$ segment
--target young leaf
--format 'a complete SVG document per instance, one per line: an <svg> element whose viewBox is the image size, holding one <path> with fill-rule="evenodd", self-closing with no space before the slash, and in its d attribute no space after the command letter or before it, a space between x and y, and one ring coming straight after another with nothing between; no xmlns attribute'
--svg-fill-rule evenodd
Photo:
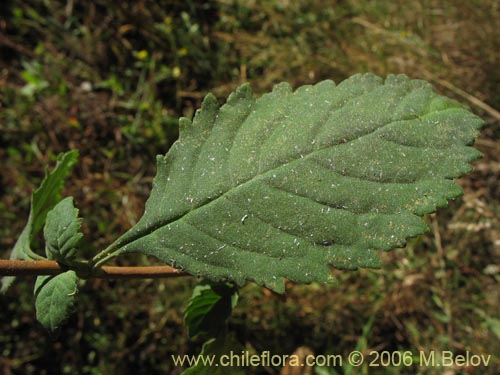
<svg viewBox="0 0 500 375"><path fill-rule="evenodd" d="M246 373L242 368L237 366L237 360L230 353L241 354L244 348L241 343L238 342L233 333L226 334L223 332L215 338L209 340L203 344L202 352L198 357L198 362L192 367L183 372L182 375L241 375ZM230 360L231 356L233 359L233 363L236 366L228 366L231 364ZM221 356L225 356L223 361L221 361ZM208 363L212 360L212 364Z"/></svg>
<svg viewBox="0 0 500 375"><path fill-rule="evenodd" d="M60 201L47 215L44 231L44 235L46 244L46 254L48 259L52 259L62 263L69 261L74 257L76 250L76 245L84 234L80 232L81 220L78 216L78 209L74 208L72 196Z"/></svg>
<svg viewBox="0 0 500 375"><path fill-rule="evenodd" d="M78 278L75 272L70 270L55 276L38 276L35 285L35 293L36 299L35 303L37 320L46 328L53 331L60 327L72 312L74 306L75 298L77 291Z"/></svg>
<svg viewBox="0 0 500 375"><path fill-rule="evenodd" d="M237 302L238 296L236 288L225 284L215 284L206 283L196 286L190 299L184 314L185 324L189 331L189 336L192 337L202 334L211 337L215 337L220 331L224 329L226 322Z"/></svg>
<svg viewBox="0 0 500 375"><path fill-rule="evenodd" d="M129 252L140 252L151 255L194 274L216 280L232 280L239 284L253 280L279 292L284 291L283 277L299 282L327 282L331 276L327 265L343 269L355 269L359 267L379 267L380 262L376 250L386 250L404 245L407 238L422 234L427 228L420 216L431 212L461 194L461 188L452 180L471 170L469 163L481 155L471 145L483 122L456 102L434 93L430 84L401 75L388 77L384 80L371 74L354 75L337 86L331 81L301 87L294 92L287 83L276 85L272 92L256 100L248 85L242 85L221 108L211 93L204 100L192 123L186 118L181 119L179 139L166 155L157 157L158 170L144 215L138 223L108 250L114 255Z"/></svg>
<svg viewBox="0 0 500 375"><path fill-rule="evenodd" d="M10 259L32 260L42 258L31 250L31 242L33 238L41 229L44 225L47 213L61 200L61 192L64 180L69 174L76 162L78 157L78 150L73 150L58 155L56 165L52 172L46 171L46 175L39 188L34 191L31 198L31 202L30 211L27 223L16 243L10 255ZM1 279L1 292L5 292L15 279L13 276L8 276Z"/></svg>

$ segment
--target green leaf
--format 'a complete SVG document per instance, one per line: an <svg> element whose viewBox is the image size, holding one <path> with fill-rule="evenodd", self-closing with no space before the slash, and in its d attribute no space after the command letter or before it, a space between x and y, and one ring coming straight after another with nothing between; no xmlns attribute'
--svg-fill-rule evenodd
<svg viewBox="0 0 500 375"><path fill-rule="evenodd" d="M192 338L201 334L211 337L215 337L225 326L227 320L231 314L232 310L236 305L238 297L237 290L234 286L223 284L216 284L204 283L195 287L184 314L185 324L189 331L189 336Z"/></svg>
<svg viewBox="0 0 500 375"><path fill-rule="evenodd" d="M52 172L49 172L47 167L46 175L39 188L34 191L31 204L33 216L33 222L32 234L38 233L44 225L47 213L61 200L61 192L63 187L64 181L70 173L78 158L78 150L73 150L68 152L59 154L57 158L57 162L55 167Z"/></svg>
<svg viewBox="0 0 500 375"><path fill-rule="evenodd" d="M151 255L194 274L216 280L232 280L239 284L251 279L281 293L284 289L284 278L303 283L329 281L331 276L327 265L343 269L381 266L377 251L405 246L405 241L426 231L427 227L420 216L434 211L463 192L452 180L471 170L470 163L481 155L470 146L484 122L456 102L434 93L430 84L401 75L388 77L384 80L371 74L354 75L336 86L331 80L301 87L294 92L287 83L277 84L271 92L256 100L247 84L237 89L220 109L214 96L209 93L192 122L181 118L179 139L165 156L157 156L158 170L144 214L139 222L108 249L112 256L133 251Z"/></svg>
<svg viewBox="0 0 500 375"><path fill-rule="evenodd" d="M231 353L235 353L235 355L241 355L244 348L241 343L239 343L232 332L227 334L221 334L216 338L211 339L204 343L201 354L197 356L198 362L192 367L183 372L182 375L243 375L246 373L242 368L234 366L222 366L228 363ZM221 356L226 356L220 364ZM211 365L208 362L213 361Z"/></svg>
<svg viewBox="0 0 500 375"><path fill-rule="evenodd" d="M66 320L73 310L77 290L78 278L75 272L70 270L55 276L38 276L35 285L35 293L36 299L35 303L37 319L43 326L51 331L58 329Z"/></svg>
<svg viewBox="0 0 500 375"><path fill-rule="evenodd" d="M36 234L42 229L48 212L61 200L61 192L64 180L69 174L76 163L78 156L78 150L73 150L58 155L56 165L52 172L46 171L46 175L39 188L34 191L31 198L31 202L30 211L27 223L16 243L10 255L10 260L33 260L43 258L31 250L31 243ZM1 284L1 292L5 292L15 279L13 276L2 277Z"/></svg>
<svg viewBox="0 0 500 375"><path fill-rule="evenodd" d="M72 197L68 197L60 201L47 215L44 231L44 235L46 244L46 254L48 259L52 259L62 263L66 263L74 258L77 244L83 236L80 230L82 220L78 217L78 210L74 206Z"/></svg>

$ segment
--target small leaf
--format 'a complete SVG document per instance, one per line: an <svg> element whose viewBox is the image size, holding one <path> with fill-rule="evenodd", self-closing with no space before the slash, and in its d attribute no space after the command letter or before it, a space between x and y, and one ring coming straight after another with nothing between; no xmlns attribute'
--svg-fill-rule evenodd
<svg viewBox="0 0 500 375"><path fill-rule="evenodd" d="M32 195L29 215L27 223L17 241L10 255L10 260L30 260L43 258L31 250L31 243L36 234L41 230L45 222L47 213L61 200L61 192L64 180L69 174L76 163L78 156L78 150L73 150L58 155L56 165L52 172L46 171L46 175L39 188L34 191ZM1 279L1 293L5 292L16 278L13 276L6 276Z"/></svg>
<svg viewBox="0 0 500 375"><path fill-rule="evenodd" d="M46 175L39 188L35 190L32 196L33 227L32 232L33 234L38 233L44 225L47 213L61 200L61 193L65 179L70 173L78 158L78 150L73 150L68 152L59 154L57 158L57 162L55 167L52 172L49 172L47 167Z"/></svg>
<svg viewBox="0 0 500 375"><path fill-rule="evenodd" d="M208 94L192 122L181 118L179 139L165 156L157 156L158 171L144 214L140 221L111 247L115 255L130 252L139 252L153 256L196 275L216 280L231 280L241 285L247 280L253 280L278 292L284 292L284 278L303 283L330 281L331 277L328 265L342 269L381 266L377 251L405 246L406 239L424 233L428 229L421 216L434 211L463 192L453 179L471 170L470 163L481 155L471 146L483 121L452 100L435 94L430 84L401 75L388 77L384 80L371 74L354 75L337 86L331 80L293 90L287 83L277 84L272 92L256 99L248 85L239 87L220 109L215 96Z"/></svg>
<svg viewBox="0 0 500 375"><path fill-rule="evenodd" d="M62 325L73 311L77 290L78 278L75 272L70 270L55 276L38 276L35 285L35 292L36 300L35 302L37 319L43 326L53 332Z"/></svg>
<svg viewBox="0 0 500 375"><path fill-rule="evenodd" d="M46 244L46 254L48 259L52 259L64 263L74 258L77 244L84 234L80 232L81 220L78 216L78 209L74 208L72 196L60 201L47 215L44 231L44 235Z"/></svg>
<svg viewBox="0 0 500 375"><path fill-rule="evenodd" d="M236 339L233 333L229 333L227 334L221 334L216 338L211 339L204 343L201 354L197 357L198 363L192 367L184 371L181 375L243 375L246 373L242 368L234 366L224 366L228 363L231 353L241 354L244 349L243 345ZM225 355L224 361L220 361L222 355ZM211 365L207 362L213 361Z"/></svg>
<svg viewBox="0 0 500 375"><path fill-rule="evenodd" d="M191 298L190 299L184 314L185 324L189 331L189 335L191 338L201 334L211 337L215 337L225 326L226 322L237 302L238 296L236 287L225 284L215 284L205 283L195 287Z"/></svg>

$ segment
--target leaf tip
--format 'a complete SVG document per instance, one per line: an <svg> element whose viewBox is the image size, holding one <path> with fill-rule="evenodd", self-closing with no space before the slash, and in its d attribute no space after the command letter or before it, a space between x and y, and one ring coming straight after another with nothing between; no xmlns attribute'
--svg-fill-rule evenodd
<svg viewBox="0 0 500 375"><path fill-rule="evenodd" d="M291 93L293 90L291 86L288 82L283 82L276 84L273 86L272 93L275 94L284 94Z"/></svg>
<svg viewBox="0 0 500 375"><path fill-rule="evenodd" d="M329 90L333 89L336 85L334 81L329 79L318 82L313 86L316 88Z"/></svg>
<svg viewBox="0 0 500 375"><path fill-rule="evenodd" d="M239 95L246 97L249 96L253 95L253 92L250 83L246 82L245 82L238 87L235 92Z"/></svg>
<svg viewBox="0 0 500 375"><path fill-rule="evenodd" d="M184 127L184 133L189 129L190 133L193 132L192 134L200 134L198 130L211 128L214 124L217 115L219 111L219 106L218 102L216 98L212 93L208 93L202 101L201 108L196 111L194 118L192 122L189 127Z"/></svg>
<svg viewBox="0 0 500 375"><path fill-rule="evenodd" d="M283 278L277 278L277 277L270 280L266 280L264 284L265 287L269 289L273 292L279 294L284 294L285 292L285 282Z"/></svg>
<svg viewBox="0 0 500 375"><path fill-rule="evenodd" d="M191 120L185 117L181 117L179 120L179 131L182 132L182 131L190 126L192 122L191 121Z"/></svg>
<svg viewBox="0 0 500 375"><path fill-rule="evenodd" d="M245 101L246 100L253 99L253 92L249 83L244 83L238 87L235 91L230 94L226 102L226 105L233 105L241 101L241 100ZM226 107L224 105L222 108Z"/></svg>
<svg viewBox="0 0 500 375"><path fill-rule="evenodd" d="M12 284L14 282L15 278L14 276L5 276L0 279L0 294L5 295Z"/></svg>
<svg viewBox="0 0 500 375"><path fill-rule="evenodd" d="M385 79L384 84L389 85L400 85L409 81L410 81L410 78L405 74L388 74Z"/></svg>
<svg viewBox="0 0 500 375"><path fill-rule="evenodd" d="M213 110L217 110L219 107L217 99L212 93L208 93L203 100L201 105L201 109L202 111Z"/></svg>
<svg viewBox="0 0 500 375"><path fill-rule="evenodd" d="M76 163L80 154L78 149L72 149L72 150L62 153L58 154L57 159L57 163L66 161L68 163L68 167L73 167Z"/></svg>

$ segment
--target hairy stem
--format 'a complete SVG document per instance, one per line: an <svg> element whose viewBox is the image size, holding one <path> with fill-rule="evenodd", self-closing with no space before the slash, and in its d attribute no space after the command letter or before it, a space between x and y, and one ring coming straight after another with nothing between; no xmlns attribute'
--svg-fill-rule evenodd
<svg viewBox="0 0 500 375"><path fill-rule="evenodd" d="M115 243L113 243L105 249L101 251L94 256L92 260L93 265L102 264L104 257L107 260L109 254L113 252L115 249L116 248Z"/></svg>
<svg viewBox="0 0 500 375"><path fill-rule="evenodd" d="M94 268L102 268L102 265L112 259L119 255L117 250L113 251L115 252L108 252L99 254L97 254L101 256L97 257L94 257L93 260Z"/></svg>
<svg viewBox="0 0 500 375"><path fill-rule="evenodd" d="M91 276L93 278L116 279L136 279L159 278L168 278L186 276L190 275L187 273L168 266L125 267L107 266L102 267L95 269ZM66 271L67 269L61 267L56 261L44 260L31 261L13 260L0 260L0 276L17 276L40 275L56 275Z"/></svg>

